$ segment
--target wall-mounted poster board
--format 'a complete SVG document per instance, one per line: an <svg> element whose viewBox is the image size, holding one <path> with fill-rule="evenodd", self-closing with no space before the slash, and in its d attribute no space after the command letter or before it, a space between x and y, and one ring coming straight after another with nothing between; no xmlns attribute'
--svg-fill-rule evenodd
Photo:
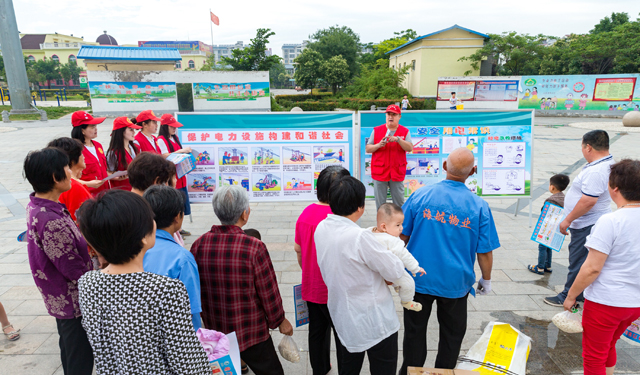
<svg viewBox="0 0 640 375"><path fill-rule="evenodd" d="M490 80L488 81L476 81L475 101L518 101L518 80L509 81L499 80Z"/></svg>
<svg viewBox="0 0 640 375"><path fill-rule="evenodd" d="M320 171L331 165L340 165L353 173L353 127L354 115L350 113L321 112L281 113L189 113L176 113L177 120L185 126L179 129L181 144L192 147L196 162L196 169L187 175L187 184L190 200L194 202L210 202L215 189L223 185L237 185L246 189L252 201L305 201L316 200L316 181Z"/></svg>
<svg viewBox="0 0 640 375"><path fill-rule="evenodd" d="M438 86L437 101L448 101L451 97L451 93L454 92L456 93L456 97L461 100L466 101L474 100L475 85L475 81L468 80L470 81L438 81Z"/></svg>
<svg viewBox="0 0 640 375"><path fill-rule="evenodd" d="M593 97L593 101L628 101L632 100L636 83L636 77L628 77L624 78L597 78L595 81L595 89Z"/></svg>
<svg viewBox="0 0 640 375"><path fill-rule="evenodd" d="M404 182L406 198L420 187L437 183L445 178L446 173L442 168L442 164L453 150L460 147L466 147L474 153L478 170L477 174L467 179L466 184L471 191L482 197L500 197L529 198L531 194L533 135L533 110L515 110L513 111L404 111L399 123L408 128L414 148L412 153L407 154L407 170ZM372 155L365 152L365 146L375 127L386 123L385 113L378 111L361 111L360 116L361 132L360 147L360 178L367 188L367 197L373 198L373 181L370 168Z"/></svg>

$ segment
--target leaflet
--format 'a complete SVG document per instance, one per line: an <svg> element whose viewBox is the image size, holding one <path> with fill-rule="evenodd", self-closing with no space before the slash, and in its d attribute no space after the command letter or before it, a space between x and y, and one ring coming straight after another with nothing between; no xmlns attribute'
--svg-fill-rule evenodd
<svg viewBox="0 0 640 375"><path fill-rule="evenodd" d="M561 248L566 236L560 233L559 226L565 216L564 208L560 207L549 202L546 202L532 235L531 240L544 245L558 252L559 252Z"/></svg>

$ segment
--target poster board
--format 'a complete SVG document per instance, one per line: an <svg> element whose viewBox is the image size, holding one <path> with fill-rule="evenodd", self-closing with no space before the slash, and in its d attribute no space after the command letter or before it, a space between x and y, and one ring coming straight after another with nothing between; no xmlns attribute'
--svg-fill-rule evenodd
<svg viewBox="0 0 640 375"><path fill-rule="evenodd" d="M191 202L210 202L214 191L219 186L231 184L241 186L247 190L251 201L261 202L294 201L316 201L315 185L320 171L331 165L340 165L353 173L353 126L354 116L352 112L248 113L189 113L176 113L175 118L184 125L178 132L182 146L190 146L196 159L196 169L187 175L187 188Z"/></svg>
<svg viewBox="0 0 640 375"><path fill-rule="evenodd" d="M477 101L518 101L518 90L519 80L513 80L509 81L501 80L489 80L485 81L477 81L475 95L474 99Z"/></svg>
<svg viewBox="0 0 640 375"><path fill-rule="evenodd" d="M295 312L296 328L301 326L309 323L309 314L307 302L302 299L302 283L297 285L293 286L294 298L295 308Z"/></svg>
<svg viewBox="0 0 640 375"><path fill-rule="evenodd" d="M532 241L539 243L552 249L559 252L564 242L566 236L559 232L559 226L565 216L564 208L560 207L549 202L546 202L543 207L542 211L531 237Z"/></svg>
<svg viewBox="0 0 640 375"><path fill-rule="evenodd" d="M593 101L630 101L633 99L633 95L636 83L636 77L628 77L626 78L597 78L595 81L595 88L593 96Z"/></svg>
<svg viewBox="0 0 640 375"><path fill-rule="evenodd" d="M454 92L456 93L456 97L461 100L466 101L474 100L475 86L476 82L471 80L463 81L455 81L438 81L438 86L437 101L448 101L451 97L451 93Z"/></svg>
<svg viewBox="0 0 640 375"><path fill-rule="evenodd" d="M431 185L443 180L446 176L442 164L453 149L460 147L467 147L475 154L478 173L467 179L466 184L471 191L482 197L502 197L531 198L533 134L533 110L497 111L442 111L404 111L399 123L408 128L414 148L412 153L407 154L407 170L404 185L406 198L420 187ZM365 146L375 127L385 123L385 114L380 111L361 111L359 122L361 126L360 143L360 178L366 186L368 198L374 198L373 185L370 168L372 155L366 153Z"/></svg>

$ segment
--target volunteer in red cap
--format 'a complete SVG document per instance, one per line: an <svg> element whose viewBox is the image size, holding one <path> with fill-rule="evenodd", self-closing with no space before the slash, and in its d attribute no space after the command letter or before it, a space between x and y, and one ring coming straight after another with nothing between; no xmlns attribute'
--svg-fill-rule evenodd
<svg viewBox="0 0 640 375"><path fill-rule="evenodd" d="M72 114L72 122L73 128L71 133L71 137L80 141L84 146L83 152L84 160L86 166L82 173L80 180L87 188L93 196L104 190L110 189L110 182L102 180L108 176L106 158L102 145L94 140L97 136L97 125L105 121L106 117L94 117L86 112L82 111L77 111Z"/></svg>
<svg viewBox="0 0 640 375"><path fill-rule="evenodd" d="M134 143L138 146L140 152L151 152L157 154L161 153L158 147L157 140L154 135L157 131L160 118L156 117L152 110L144 110L135 119L131 119L132 123L142 127L141 131L136 135Z"/></svg>
<svg viewBox="0 0 640 375"><path fill-rule="evenodd" d="M188 146L183 148L177 134L177 129L183 126L170 114L165 114L161 116L161 125L157 142L161 153L164 157L168 157L172 153L190 153L193 151ZM187 188L187 184L186 175L176 181L176 189L181 190L185 198L185 208L184 215L190 215L191 213L190 203ZM188 231L181 229L180 232L181 235L191 235Z"/></svg>
<svg viewBox="0 0 640 375"><path fill-rule="evenodd" d="M401 207L404 202L404 188L403 183L405 178L407 161L406 154L414 149L408 128L398 124L402 114L398 105L389 105L386 110L386 123L375 127L368 140L365 149L367 154L372 154L371 167L371 174L374 181L374 192L377 209L387 201L387 189L390 189L393 203Z"/></svg>
<svg viewBox="0 0 640 375"><path fill-rule="evenodd" d="M114 120L109 148L107 152L107 169L110 174L120 171L126 171L128 166L139 152L138 147L134 144L135 130L143 127L134 124L126 117L119 117ZM112 188L131 191L131 187L127 175L110 179Z"/></svg>

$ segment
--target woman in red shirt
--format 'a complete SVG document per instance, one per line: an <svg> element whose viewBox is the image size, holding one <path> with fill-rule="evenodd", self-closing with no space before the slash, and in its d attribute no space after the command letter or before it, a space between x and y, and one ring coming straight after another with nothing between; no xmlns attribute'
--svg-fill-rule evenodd
<svg viewBox="0 0 640 375"><path fill-rule="evenodd" d="M83 111L77 111L72 114L72 121L73 129L71 133L71 137L78 140L85 146L83 150L84 161L86 166L82 173L79 182L85 185L90 193L94 196L100 192L109 189L110 185L109 181L101 181L108 176L106 158L102 145L94 140L98 134L96 125L102 123L107 117L101 117L95 118L89 114Z"/></svg>
<svg viewBox="0 0 640 375"><path fill-rule="evenodd" d="M107 153L107 165L109 173L113 173L119 171L126 171L129 164L139 152L138 147L134 144L135 130L143 127L134 124L126 116L115 118L113 125L110 144ZM127 175L111 179L111 186L118 189L131 191L131 187Z"/></svg>
<svg viewBox="0 0 640 375"><path fill-rule="evenodd" d="M184 126L176 120L171 114L165 114L161 116L161 124L157 141L158 146L163 157L167 157L172 153L190 153L193 151L188 146L183 148L177 135L177 128ZM191 215L189 196L188 196L186 176L184 176L176 181L176 189L181 190L185 198L185 208L184 215ZM183 235L190 235L190 233L184 229L179 232Z"/></svg>
<svg viewBox="0 0 640 375"><path fill-rule="evenodd" d="M136 135L134 143L138 146L140 152L149 152L157 154L161 153L158 147L157 140L154 135L157 131L159 118L156 117L152 110L144 110L135 119L131 119L132 123L142 127L141 131Z"/></svg>

